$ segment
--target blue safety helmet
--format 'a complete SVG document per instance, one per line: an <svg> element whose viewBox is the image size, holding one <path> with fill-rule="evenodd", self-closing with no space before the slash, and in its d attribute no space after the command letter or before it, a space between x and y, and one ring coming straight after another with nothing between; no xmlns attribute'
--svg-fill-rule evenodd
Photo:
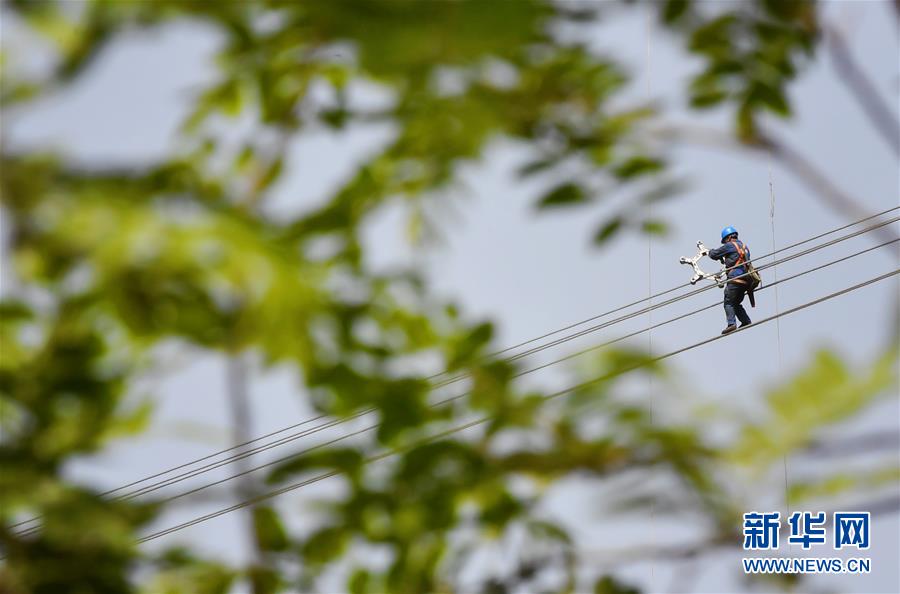
<svg viewBox="0 0 900 594"><path fill-rule="evenodd" d="M733 226L729 226L722 229L721 234L721 240L723 244L726 238L733 234L737 236L738 232Z"/></svg>

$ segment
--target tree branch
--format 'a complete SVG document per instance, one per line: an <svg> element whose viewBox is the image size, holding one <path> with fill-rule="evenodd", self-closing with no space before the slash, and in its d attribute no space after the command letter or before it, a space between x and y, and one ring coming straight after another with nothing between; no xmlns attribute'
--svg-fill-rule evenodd
<svg viewBox="0 0 900 594"><path fill-rule="evenodd" d="M768 135L764 135L764 146L773 156L777 157L782 165L791 172L811 190L819 196L821 200L836 212L851 219L860 219L870 216L870 212L852 197L842 190L800 153L782 141ZM892 241L898 238L889 227L880 227L874 231L881 241Z"/></svg>
<svg viewBox="0 0 900 594"><path fill-rule="evenodd" d="M667 139L673 139L720 149L756 151L769 154L778 158L780 164L816 194L823 203L842 216L851 219L860 219L871 215L870 211L854 198L844 192L822 172L803 156L784 142L765 132L760 131L760 140L754 143L741 143L725 132L701 126L677 125L668 125L655 128L651 133ZM888 226L874 230L880 241L891 241L897 238Z"/></svg>
<svg viewBox="0 0 900 594"><path fill-rule="evenodd" d="M248 391L248 380L247 363L240 353L226 354L226 388L232 416L233 440L235 444L245 443L251 440L251 416ZM246 516L248 535L248 541L250 545L252 564L259 567L264 563L263 555L256 534L254 515L254 505L246 508ZM245 476L238 480L235 493L239 501L245 501L253 498L255 494L254 482L249 477ZM245 472L248 468L249 460L245 458L235 461L236 473Z"/></svg>
<svg viewBox="0 0 900 594"><path fill-rule="evenodd" d="M882 100L877 90L854 60L842 32L836 26L829 26L825 28L827 43L834 65L840 75L840 79L851 92L875 129L888 144L894 153L895 157L900 158L900 126L888 107Z"/></svg>
<svg viewBox="0 0 900 594"><path fill-rule="evenodd" d="M900 433L892 430L856 436L839 440L819 440L812 443L798 454L817 457L826 456L845 456L866 453L885 451L896 453L900 447Z"/></svg>

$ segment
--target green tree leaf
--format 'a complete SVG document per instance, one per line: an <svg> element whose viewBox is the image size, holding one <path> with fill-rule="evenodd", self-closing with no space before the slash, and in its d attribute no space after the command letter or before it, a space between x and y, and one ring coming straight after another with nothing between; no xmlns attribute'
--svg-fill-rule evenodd
<svg viewBox="0 0 900 594"><path fill-rule="evenodd" d="M580 185L573 183L565 183L554 188L545 194L537 203L537 208L542 209L555 208L580 204L587 202L590 200L585 191Z"/></svg>
<svg viewBox="0 0 900 594"><path fill-rule="evenodd" d="M625 225L625 220L621 217L616 217L603 224L594 236L594 243L600 245L604 244L613 238Z"/></svg>
<svg viewBox="0 0 900 594"><path fill-rule="evenodd" d="M289 543L285 529L276 511L270 506L261 505L253 507L254 527L257 541L262 550L267 551L283 551L288 548Z"/></svg>

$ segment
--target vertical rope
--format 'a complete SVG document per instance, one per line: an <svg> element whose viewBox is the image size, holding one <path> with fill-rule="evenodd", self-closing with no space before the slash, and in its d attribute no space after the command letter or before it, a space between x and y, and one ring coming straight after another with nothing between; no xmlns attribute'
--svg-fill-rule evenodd
<svg viewBox="0 0 900 594"><path fill-rule="evenodd" d="M771 162L771 157L770 155L769 170L770 210L771 244L773 253L777 250L776 243L776 232L775 217L776 207ZM779 372L783 371L783 354L780 327L780 318L776 318L776 331L778 347L778 364ZM774 290L775 308L777 314L780 311L779 302L779 288L775 285ZM778 280L777 273L777 265L773 265L772 270L774 282Z"/></svg>
<svg viewBox="0 0 900 594"><path fill-rule="evenodd" d="M773 254L777 250L776 243L776 231L775 218L776 206L772 170L772 157L770 153L768 167L770 198L770 208L769 215L770 221L772 250ZM779 376L783 376L783 353L780 326L780 317L776 317L776 328L778 364ZM790 516L789 486L787 460L786 453L783 456L783 468L785 491L785 503L786 515ZM780 314L779 297L779 288L777 284L774 287L775 311L776 315ZM772 265L772 272L774 281L777 282L777 265Z"/></svg>

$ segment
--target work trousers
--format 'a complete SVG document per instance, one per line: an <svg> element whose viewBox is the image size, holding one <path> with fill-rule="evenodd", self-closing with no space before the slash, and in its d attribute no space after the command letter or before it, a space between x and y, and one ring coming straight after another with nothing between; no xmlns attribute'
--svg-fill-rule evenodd
<svg viewBox="0 0 900 594"><path fill-rule="evenodd" d="M745 309L741 304L747 291L747 285L741 282L729 281L726 285L724 291L724 308L728 326L736 325L736 318L740 320L742 324L749 324L751 321Z"/></svg>

